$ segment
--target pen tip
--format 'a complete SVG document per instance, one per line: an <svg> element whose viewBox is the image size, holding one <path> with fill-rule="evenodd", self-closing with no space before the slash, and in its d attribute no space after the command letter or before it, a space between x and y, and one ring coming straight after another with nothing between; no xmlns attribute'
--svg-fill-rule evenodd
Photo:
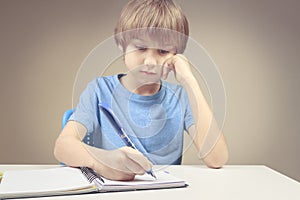
<svg viewBox="0 0 300 200"><path fill-rule="evenodd" d="M152 171L151 176L154 177L156 180L157 178L153 172Z"/></svg>

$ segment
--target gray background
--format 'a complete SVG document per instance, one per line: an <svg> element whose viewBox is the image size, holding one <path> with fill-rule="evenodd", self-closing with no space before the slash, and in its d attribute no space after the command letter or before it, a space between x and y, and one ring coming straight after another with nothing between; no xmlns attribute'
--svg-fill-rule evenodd
<svg viewBox="0 0 300 200"><path fill-rule="evenodd" d="M225 85L227 97L227 109L224 130L230 149L230 157L229 164L261 164L266 165L300 181L300 162L299 158L300 146L300 124L300 95L298 91L300 84L300 39L300 3L295 0L234 0L224 1L194 0L184 1L178 1L189 19L191 37L204 46L219 68ZM77 71L84 59L95 46L112 35L115 24L122 7L127 1L113 0L107 1L85 0L28 0L24 1L10 0L0 0L0 89L1 93L0 114L0 164L58 163L53 156L53 146L61 128L61 117L64 111L72 107L72 91ZM201 164L194 154L195 150L192 146L184 156L184 164Z"/></svg>

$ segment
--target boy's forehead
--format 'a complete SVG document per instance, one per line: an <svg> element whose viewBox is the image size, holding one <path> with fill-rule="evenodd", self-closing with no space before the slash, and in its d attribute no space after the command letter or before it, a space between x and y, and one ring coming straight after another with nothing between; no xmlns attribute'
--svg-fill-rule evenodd
<svg viewBox="0 0 300 200"><path fill-rule="evenodd" d="M176 48L175 44L173 44L169 41L165 41L162 39L158 37L157 38L155 37L146 37L145 36L141 37L132 39L130 43L132 44L139 45L144 45L148 47L149 48L167 49L174 49Z"/></svg>
<svg viewBox="0 0 300 200"><path fill-rule="evenodd" d="M184 51L187 40L187 36L179 32L173 30L167 29L163 29L152 27L147 27L149 28L144 28L128 30L120 33L116 37L123 43L121 44L123 48L127 48L127 46L133 43L143 45L150 48L165 49L163 50L173 51L176 53L181 53Z"/></svg>

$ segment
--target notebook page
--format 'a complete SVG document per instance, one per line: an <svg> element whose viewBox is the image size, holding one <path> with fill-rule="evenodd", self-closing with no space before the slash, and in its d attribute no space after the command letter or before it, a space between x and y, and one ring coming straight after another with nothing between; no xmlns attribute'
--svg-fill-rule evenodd
<svg viewBox="0 0 300 200"><path fill-rule="evenodd" d="M62 191L71 190L91 187L93 184L89 183L85 177L79 169L67 167L61 167L57 168L32 170L8 171L5 172L0 185L0 193L34 193L39 192Z"/></svg>
<svg viewBox="0 0 300 200"><path fill-rule="evenodd" d="M130 186L149 185L159 185L164 184L181 183L185 183L185 181L181 179L177 178L173 176L167 172L163 171L157 171L159 172L155 172L157 179L156 179L151 176L147 174L141 175L136 175L134 180L132 181L114 181L103 178L104 180L104 185L107 186L112 186L116 185L121 186Z"/></svg>

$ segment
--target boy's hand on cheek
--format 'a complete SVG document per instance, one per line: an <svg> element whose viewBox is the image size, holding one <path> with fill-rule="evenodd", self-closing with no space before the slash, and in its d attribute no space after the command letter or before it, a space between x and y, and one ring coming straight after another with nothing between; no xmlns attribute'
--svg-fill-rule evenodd
<svg viewBox="0 0 300 200"><path fill-rule="evenodd" d="M97 157L97 162L94 166L94 169L100 174L106 178L114 180L133 180L136 175L143 175L147 171L152 168L152 163L140 152L130 147L124 147L114 150L104 150L104 153L98 156Z"/></svg>
<svg viewBox="0 0 300 200"><path fill-rule="evenodd" d="M194 77L191 70L190 65L186 57L181 54L177 54L169 58L164 62L163 67L162 79L167 79L168 75L171 71L173 71L176 79L180 84L184 84L188 79Z"/></svg>

